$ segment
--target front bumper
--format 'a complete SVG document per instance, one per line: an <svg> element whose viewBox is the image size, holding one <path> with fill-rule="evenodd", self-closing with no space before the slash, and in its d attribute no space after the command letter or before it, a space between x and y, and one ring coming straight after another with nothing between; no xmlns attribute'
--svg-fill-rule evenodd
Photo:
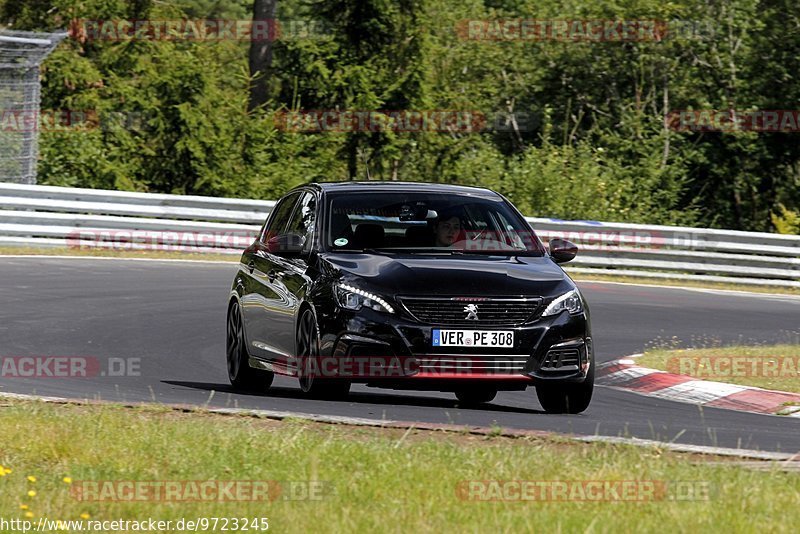
<svg viewBox="0 0 800 534"><path fill-rule="evenodd" d="M432 341L432 329L448 327L421 324L398 314L388 314L368 309L353 312L337 308L327 317L321 317L321 358L336 363L328 366L327 374L373 385L397 388L446 390L464 387L473 382L499 389L521 389L543 381L583 382L594 359L588 312L575 315L566 312L550 317L540 317L532 322L516 327L476 326L469 329L492 330L514 330L514 348L434 347ZM463 326L454 329L468 329Z"/></svg>

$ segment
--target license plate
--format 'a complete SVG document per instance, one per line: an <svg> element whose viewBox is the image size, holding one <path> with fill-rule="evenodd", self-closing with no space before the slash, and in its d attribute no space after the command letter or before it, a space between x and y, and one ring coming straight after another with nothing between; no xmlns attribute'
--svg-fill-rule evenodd
<svg viewBox="0 0 800 534"><path fill-rule="evenodd" d="M432 334L432 345L435 347L489 347L512 348L514 345L514 331L508 331L461 330L440 329L433 329Z"/></svg>

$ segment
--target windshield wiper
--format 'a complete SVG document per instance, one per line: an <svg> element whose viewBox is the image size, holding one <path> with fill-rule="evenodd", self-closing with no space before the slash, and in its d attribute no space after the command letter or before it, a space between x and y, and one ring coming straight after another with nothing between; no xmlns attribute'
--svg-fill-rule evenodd
<svg viewBox="0 0 800 534"><path fill-rule="evenodd" d="M398 254L430 254L449 255L455 252L461 252L456 250L444 248L363 248L359 252L371 254L393 253Z"/></svg>
<svg viewBox="0 0 800 534"><path fill-rule="evenodd" d="M464 254L475 254L498 255L518 255L527 253L532 252L526 249L491 249L487 250L475 249L458 250L459 253Z"/></svg>
<svg viewBox="0 0 800 534"><path fill-rule="evenodd" d="M387 253L404 254L456 255L473 255L514 256L535 254L535 252L524 249L504 250L486 250L454 249L443 247L437 247L433 248L365 248L356 252L369 254L382 254Z"/></svg>

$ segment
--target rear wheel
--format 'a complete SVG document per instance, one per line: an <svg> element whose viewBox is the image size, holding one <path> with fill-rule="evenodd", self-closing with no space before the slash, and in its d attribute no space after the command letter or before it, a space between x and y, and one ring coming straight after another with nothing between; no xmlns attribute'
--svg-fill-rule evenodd
<svg viewBox="0 0 800 534"><path fill-rule="evenodd" d="M229 380L235 388L245 390L267 390L273 382L274 372L252 368L249 364L249 356L244 339L244 331L241 310L238 303L234 302L229 309L227 321L226 350L226 356Z"/></svg>
<svg viewBox="0 0 800 534"><path fill-rule="evenodd" d="M476 389L474 390L464 390L456 391L455 395L461 405L468 406L475 406L491 402L497 396L497 391L490 389Z"/></svg>
<svg viewBox="0 0 800 534"><path fill-rule="evenodd" d="M565 414L577 414L586 410L590 404L593 392L594 380L594 368L593 361L584 383L558 383L552 384L544 383L536 386L536 392L540 403L546 412L550 413Z"/></svg>
<svg viewBox="0 0 800 534"><path fill-rule="evenodd" d="M305 309L301 316L298 328L297 338L298 360L298 374L301 390L308 395L315 398L338 399L346 398L350 389L350 382L344 379L332 378L319 378L318 373L321 363L319 357L319 332L315 317L311 309Z"/></svg>

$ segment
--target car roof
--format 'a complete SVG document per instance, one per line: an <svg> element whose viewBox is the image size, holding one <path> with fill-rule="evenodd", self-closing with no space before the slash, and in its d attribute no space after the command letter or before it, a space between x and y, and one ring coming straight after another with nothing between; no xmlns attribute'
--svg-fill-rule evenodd
<svg viewBox="0 0 800 534"><path fill-rule="evenodd" d="M359 192L363 193L376 190L388 192L393 191L405 191L446 193L481 194L494 197L499 197L498 193L486 188L451 184L396 181L347 181L345 182L320 182L309 184L303 187L313 187L325 192Z"/></svg>

